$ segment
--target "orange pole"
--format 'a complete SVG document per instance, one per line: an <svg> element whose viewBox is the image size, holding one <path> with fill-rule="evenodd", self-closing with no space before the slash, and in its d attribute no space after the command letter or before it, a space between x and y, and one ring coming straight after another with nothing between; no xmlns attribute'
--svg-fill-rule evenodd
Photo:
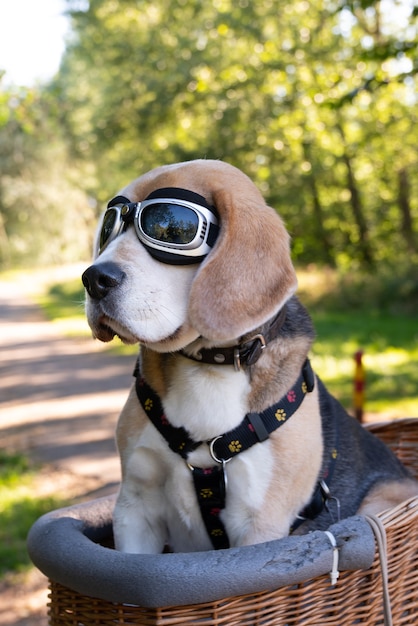
<svg viewBox="0 0 418 626"><path fill-rule="evenodd" d="M361 424L363 420L363 416L365 396L365 374L363 362L363 350L359 350L354 354L355 366L354 378L353 401L356 420L357 419Z"/></svg>

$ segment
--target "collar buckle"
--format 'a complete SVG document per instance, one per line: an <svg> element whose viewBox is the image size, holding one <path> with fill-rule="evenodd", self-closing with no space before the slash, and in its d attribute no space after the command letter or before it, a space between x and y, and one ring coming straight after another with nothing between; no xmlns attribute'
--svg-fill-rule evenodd
<svg viewBox="0 0 418 626"><path fill-rule="evenodd" d="M245 354L245 361L247 366L249 367L256 363L260 357L262 352L266 347L267 343L265 337L261 334L256 334L247 341L246 340L246 344L251 343L252 344Z"/></svg>
<svg viewBox="0 0 418 626"><path fill-rule="evenodd" d="M234 349L234 367L235 371L239 372L241 369L241 365L240 352L238 347L237 347L235 348Z"/></svg>
<svg viewBox="0 0 418 626"><path fill-rule="evenodd" d="M247 367L249 367L257 362L260 357L262 352L266 347L267 343L265 337L261 334L257 334L247 340L244 345L246 346L250 344L249 348L243 348L240 346L234 348L234 363L235 371L240 371L241 367L241 358Z"/></svg>

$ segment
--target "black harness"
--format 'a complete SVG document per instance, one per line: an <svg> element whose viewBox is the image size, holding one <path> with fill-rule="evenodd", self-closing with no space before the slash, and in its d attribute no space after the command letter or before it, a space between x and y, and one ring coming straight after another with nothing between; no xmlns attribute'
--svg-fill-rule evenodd
<svg viewBox="0 0 418 626"><path fill-rule="evenodd" d="M183 427L174 427L166 418L160 398L140 374L138 363L135 369L136 383L136 392L143 409L155 427L167 442L170 449L182 457L191 471L197 499L205 526L214 549L229 548L229 540L220 513L225 506L226 496L226 477L225 466L234 456L267 439L271 433L284 424L296 411L301 405L306 394L314 389L314 375L309 360L307 359L295 384L278 402L260 413L248 413L238 427L209 441L194 441ZM294 522L292 531L306 519L312 519L320 513L330 496L327 485L322 478L318 484L310 503ZM208 446L215 465L208 468L193 467L188 461L188 455L205 442ZM332 467L327 470L327 482L331 479Z"/></svg>

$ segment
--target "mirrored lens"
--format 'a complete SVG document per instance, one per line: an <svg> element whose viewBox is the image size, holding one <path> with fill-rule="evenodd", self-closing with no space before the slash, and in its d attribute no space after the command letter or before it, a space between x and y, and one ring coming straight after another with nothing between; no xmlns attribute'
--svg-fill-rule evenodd
<svg viewBox="0 0 418 626"><path fill-rule="evenodd" d="M188 244L192 242L198 230L199 223L199 219L196 213L191 209L184 206L168 203L155 203L143 209L141 216L141 227L144 233L149 237L165 243L182 244Z"/></svg>
<svg viewBox="0 0 418 626"><path fill-rule="evenodd" d="M101 250L108 241L114 231L118 218L118 211L112 208L107 210L104 216L100 236L100 240L99 244Z"/></svg>

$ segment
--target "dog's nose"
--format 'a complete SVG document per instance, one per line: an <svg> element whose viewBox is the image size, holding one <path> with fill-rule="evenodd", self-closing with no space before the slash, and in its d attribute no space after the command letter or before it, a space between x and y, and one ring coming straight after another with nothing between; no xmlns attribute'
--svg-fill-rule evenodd
<svg viewBox="0 0 418 626"><path fill-rule="evenodd" d="M120 285L123 281L126 275L120 268L118 265L112 262L104 262L99 264L90 266L82 275L82 281L85 288L90 297L96 300L102 299L108 294L110 290Z"/></svg>

